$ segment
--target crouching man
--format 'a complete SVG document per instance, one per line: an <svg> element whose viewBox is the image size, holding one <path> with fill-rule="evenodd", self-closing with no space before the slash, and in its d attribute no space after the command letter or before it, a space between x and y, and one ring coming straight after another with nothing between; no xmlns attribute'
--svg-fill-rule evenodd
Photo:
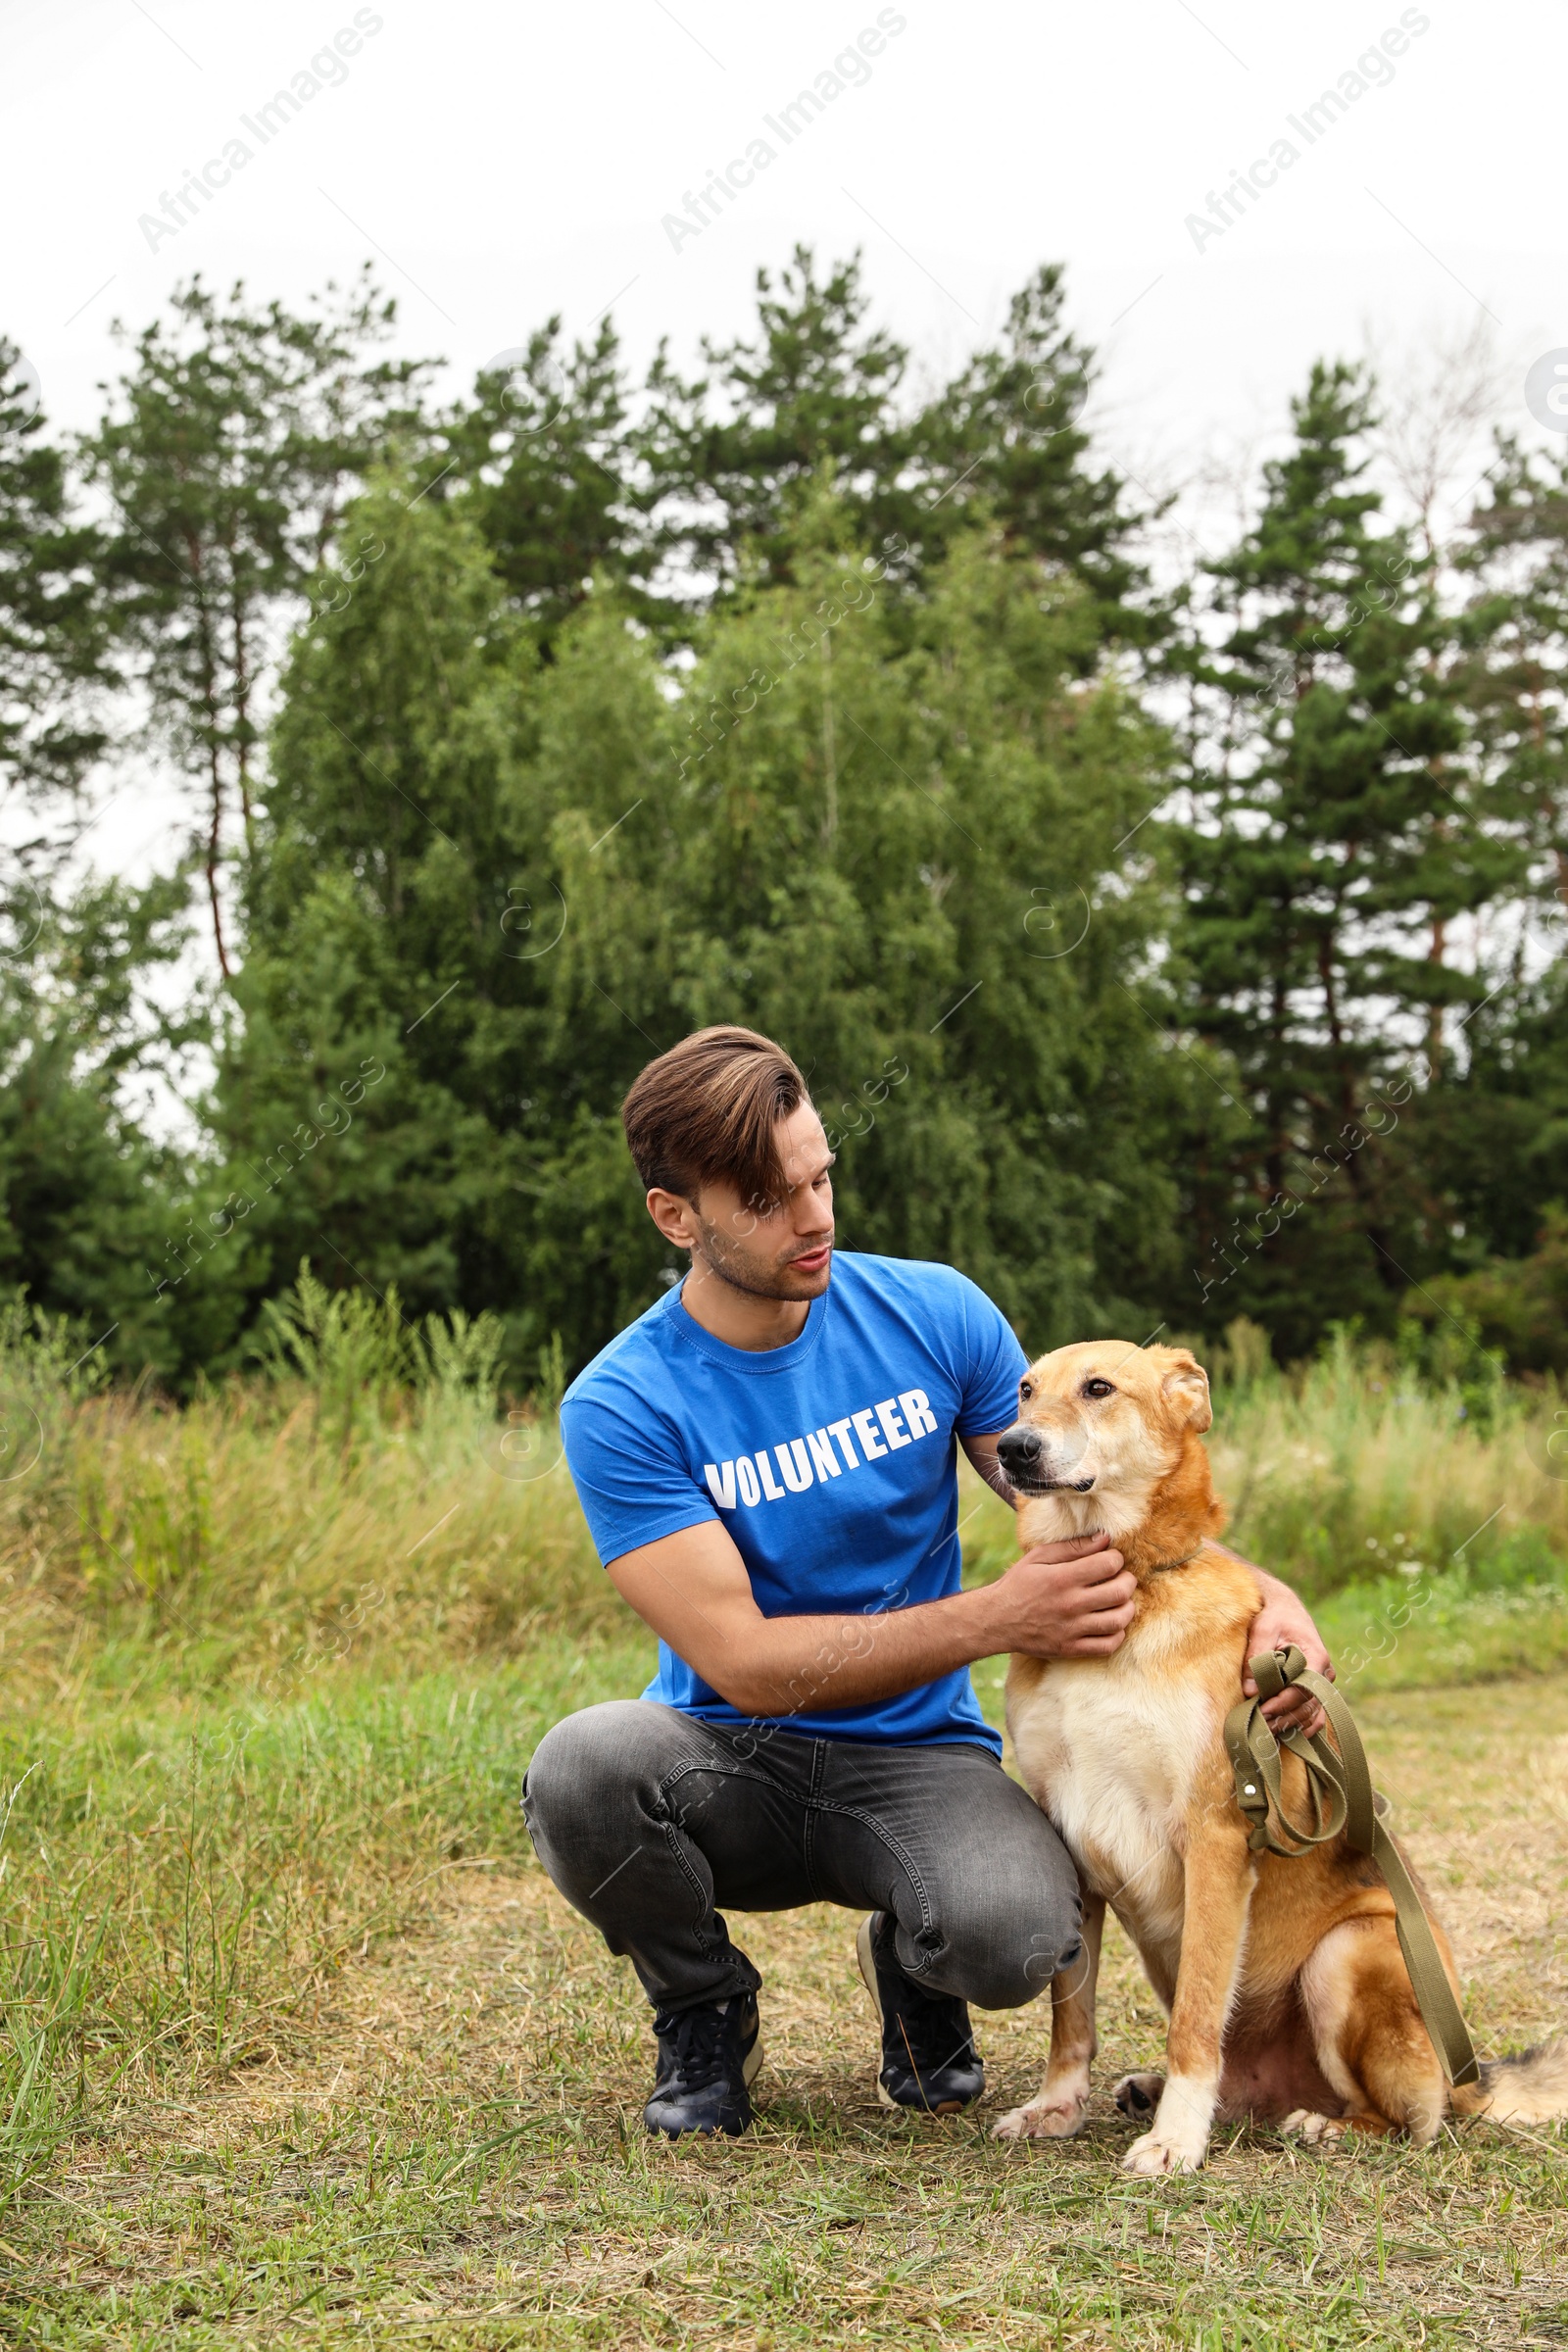
<svg viewBox="0 0 1568 2352"><path fill-rule="evenodd" d="M771 1911L825 1900L864 1911L858 1957L881 2025L880 2095L886 2104L945 2115L978 2098L985 2082L965 2004L1010 2008L1038 1995L1079 1944L1077 1876L1051 1824L1004 1770L970 1685L970 1663L1005 1652L1094 1658L1115 1651L1131 1620L1134 1581L1104 1538L1033 1547L989 1588L961 1591L956 1446L1009 1500L994 1444L1013 1420L1025 1354L1004 1316L968 1279L944 1265L835 1251L830 1151L799 1069L779 1047L746 1029L715 1027L692 1036L643 1070L622 1107L627 1139L657 1228L691 1263L682 1281L603 1351L569 1389L562 1411L567 1459L598 1551L618 1591L661 1639L659 1674L640 1699L592 1706L553 1727L534 1756L523 1790L529 1833L555 1885L633 1965L653 2006L658 2075L644 2117L652 2132L742 2133L752 2122L750 2086L760 2060L757 1968L731 1940L718 1905ZM1294 1641L1320 1669L1328 1662L1311 1622L1289 1590L1257 1571L1260 1603L1250 1651Z"/></svg>

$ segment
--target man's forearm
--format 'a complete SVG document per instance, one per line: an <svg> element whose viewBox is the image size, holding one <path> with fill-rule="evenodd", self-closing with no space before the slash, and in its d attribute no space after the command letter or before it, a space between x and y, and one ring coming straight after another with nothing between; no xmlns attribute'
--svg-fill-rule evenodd
<svg viewBox="0 0 1568 2352"><path fill-rule="evenodd" d="M762 1615L749 1579L723 1529L707 1522L611 1561L610 1573L623 1598L703 1680L742 1713L769 1717L872 1704L940 1679L982 1658L1015 1650L1039 1656L1109 1655L1132 1619L1135 1588L1121 1555L1103 1537L1031 1547L992 1584L931 1600L866 1614Z"/></svg>
<svg viewBox="0 0 1568 2352"><path fill-rule="evenodd" d="M1335 1669L1311 1614L1290 1586L1225 1545L1215 1546L1249 1571L1259 1592L1259 1608L1249 1631L1248 1654L1294 1645L1300 1649L1310 1669L1334 1679ZM1292 1725L1310 1732L1322 1727L1322 1711L1307 1690L1293 1686L1265 1703L1264 1711L1276 1728ZM1242 1690L1250 1696L1257 1688L1249 1668L1242 1677Z"/></svg>
<svg viewBox="0 0 1568 2352"><path fill-rule="evenodd" d="M871 1703L901 1694L1009 1646L994 1586L933 1601L872 1614L771 1617L748 1629L744 1658L737 1657L733 1677L720 1667L707 1675L730 1704L748 1713L770 1717Z"/></svg>
<svg viewBox="0 0 1568 2352"><path fill-rule="evenodd" d="M1248 1570L1257 1584L1262 1601L1298 1601L1292 1589L1281 1580L1223 1543L1212 1542L1210 1547Z"/></svg>
<svg viewBox="0 0 1568 2352"><path fill-rule="evenodd" d="M1281 1579L1251 1563L1246 1563L1250 1567L1264 1602L1286 1602L1304 1607L1292 1588Z"/></svg>

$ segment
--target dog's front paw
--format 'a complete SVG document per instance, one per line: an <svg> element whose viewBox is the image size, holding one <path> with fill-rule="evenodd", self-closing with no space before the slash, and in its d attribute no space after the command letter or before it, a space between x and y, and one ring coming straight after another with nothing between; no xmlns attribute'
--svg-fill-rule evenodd
<svg viewBox="0 0 1568 2352"><path fill-rule="evenodd" d="M1113 2098L1119 2111L1131 2120L1144 2120L1153 2115L1164 2088L1165 2077L1158 2072L1135 2072L1122 2077L1113 2086Z"/></svg>
<svg viewBox="0 0 1568 2352"><path fill-rule="evenodd" d="M1034 2100L1011 2111L995 2124L993 2136L1013 2139L1030 2137L1064 2138L1075 2134L1083 2128L1087 2101L1075 2098L1062 2101Z"/></svg>
<svg viewBox="0 0 1568 2352"><path fill-rule="evenodd" d="M1201 2168L1207 2139L1194 2143L1158 2131L1151 2131L1137 2139L1127 2151L1122 2161L1123 2169L1135 2175L1152 2177L1176 2173L1196 2172Z"/></svg>

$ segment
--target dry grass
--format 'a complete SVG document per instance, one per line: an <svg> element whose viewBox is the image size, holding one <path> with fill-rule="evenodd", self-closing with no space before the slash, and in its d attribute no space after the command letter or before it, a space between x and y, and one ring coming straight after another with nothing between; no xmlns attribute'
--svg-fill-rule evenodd
<svg viewBox="0 0 1568 2352"><path fill-rule="evenodd" d="M323 1664L388 1647L426 1666L460 1656L523 1654L542 1621L604 1617L606 1584L585 1534L553 1421L528 1414L498 1422L487 1398L398 1396L353 1446L337 1445L319 1428L316 1398L297 1385L238 1384L182 1409L118 1393L57 1407L49 1444L34 1474L0 1492L0 1589L7 1596L6 1647L78 1647L84 1633L164 1643L168 1668L198 1690L232 1683L277 1692Z"/></svg>
<svg viewBox="0 0 1568 2352"><path fill-rule="evenodd" d="M424 1925L350 1961L304 2045L176 2097L126 2096L64 2154L46 2188L8 2224L6 2306L17 2340L89 2345L304 2343L852 2345L1185 2345L1548 2344L1568 2339L1568 2143L1465 2125L1424 2156L1389 2143L1320 2157L1260 2132L1233 2134L1200 2179L1155 2185L1128 2180L1115 2162L1129 2134L1103 2090L1116 2072L1158 2055L1160 2017L1119 1937L1108 1959L1096 2116L1083 2140L1056 2148L992 2142L986 2121L1033 2084L1046 2024L1039 2008L980 2021L991 2080L984 2113L942 2128L887 2116L874 2102L872 2020L853 1966L851 1917L827 1908L738 1923L766 1979L760 2125L744 2143L669 2149L640 2132L651 2045L635 1983L521 1855L466 1857L440 1882ZM1568 2020L1568 1757L1566 1678L1517 1689L1377 1699L1363 1710L1377 1768L1455 1936L1479 2041L1505 2047Z"/></svg>

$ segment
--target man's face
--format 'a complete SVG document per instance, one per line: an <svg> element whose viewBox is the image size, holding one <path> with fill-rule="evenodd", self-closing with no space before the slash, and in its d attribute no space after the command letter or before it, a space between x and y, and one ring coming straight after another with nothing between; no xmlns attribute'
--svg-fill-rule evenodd
<svg viewBox="0 0 1568 2352"><path fill-rule="evenodd" d="M736 1289L755 1297L791 1301L808 1300L822 1295L830 1281L834 1231L831 1169L833 1161L817 1112L805 1102L776 1126L775 1137L788 1190L783 1200L768 1206L744 1201L734 1186L725 1182L703 1186L695 1203L683 1202L696 1274L705 1267Z"/></svg>

